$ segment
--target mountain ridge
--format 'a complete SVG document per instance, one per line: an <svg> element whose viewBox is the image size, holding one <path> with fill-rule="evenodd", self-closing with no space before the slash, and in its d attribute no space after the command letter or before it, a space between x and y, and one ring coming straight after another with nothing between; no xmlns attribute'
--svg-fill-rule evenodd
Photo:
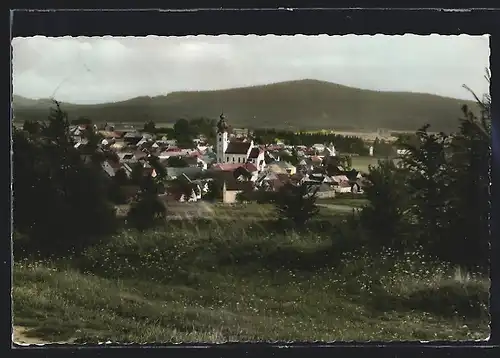
<svg viewBox="0 0 500 358"><path fill-rule="evenodd" d="M84 104L60 103L72 119L81 116L87 117L96 122L131 123L140 123L152 120L158 123L174 123L177 119L202 117L217 118L223 110L232 126L253 128L258 127L301 129L330 129L351 127L361 129L387 128L397 130L415 130L429 122L434 130L450 131L457 128L462 105L466 104L475 109L476 103L470 101L423 93L367 90L318 80L306 79L281 82L269 84L208 91L178 91L153 97L141 96L122 101L97 104ZM13 106L16 121L40 119L47 114L51 103L50 99L31 99L13 95Z"/></svg>

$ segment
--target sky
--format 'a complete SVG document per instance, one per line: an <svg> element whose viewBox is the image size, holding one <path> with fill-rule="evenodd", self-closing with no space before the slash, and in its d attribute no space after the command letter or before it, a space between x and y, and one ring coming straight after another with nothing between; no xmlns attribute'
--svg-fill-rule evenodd
<svg viewBox="0 0 500 358"><path fill-rule="evenodd" d="M306 36L302 35L288 36L231 36L200 36L179 37L67 37L49 38L40 36L12 39L13 94L35 99L52 97L60 101L85 104L120 101L139 96L155 96L177 91L198 91L250 86L291 80L314 79L365 89L384 91L403 91L427 93L470 100L471 96L461 85L466 84L479 94L489 93L488 84L484 78L485 68L489 67L489 36L446 36L438 35L422 36L414 35L392 36L384 35Z"/></svg>

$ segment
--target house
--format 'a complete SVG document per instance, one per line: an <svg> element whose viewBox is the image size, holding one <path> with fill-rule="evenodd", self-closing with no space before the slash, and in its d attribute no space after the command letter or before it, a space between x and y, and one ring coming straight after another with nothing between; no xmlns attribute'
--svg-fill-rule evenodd
<svg viewBox="0 0 500 358"><path fill-rule="evenodd" d="M287 174L292 175L296 174L296 167L287 162L281 161L276 161L272 163L268 165L267 164L266 171L268 172L272 172L278 174Z"/></svg>
<svg viewBox="0 0 500 358"><path fill-rule="evenodd" d="M224 181L223 190L223 203L235 203L237 200L237 195L242 192L247 191L253 190L254 187L252 181L239 181L235 179L230 177L226 177Z"/></svg>
<svg viewBox="0 0 500 358"><path fill-rule="evenodd" d="M296 167L291 164L288 162L283 161L279 161L274 163L276 165L277 165L283 169L285 173L292 175L296 174Z"/></svg>
<svg viewBox="0 0 500 358"><path fill-rule="evenodd" d="M337 154L336 150L332 142L327 146L325 146L323 150L319 152L318 153L319 156L324 158L329 157L335 157Z"/></svg>
<svg viewBox="0 0 500 358"><path fill-rule="evenodd" d="M132 131L134 132L127 132L123 137L123 141L127 144L131 144L136 145L143 139L143 135L140 133L136 131Z"/></svg>
<svg viewBox="0 0 500 358"><path fill-rule="evenodd" d="M324 182L320 184L316 193L317 198L334 198L336 194L335 188L330 184Z"/></svg>
<svg viewBox="0 0 500 358"><path fill-rule="evenodd" d="M318 156L314 156L310 157L310 159L312 163L312 165L320 165L322 163L323 159L322 157Z"/></svg>
<svg viewBox="0 0 500 358"><path fill-rule="evenodd" d="M239 166L241 167L236 168L233 173L234 177L237 181L248 181L252 180L253 176L251 172L244 167L243 166Z"/></svg>
<svg viewBox="0 0 500 358"><path fill-rule="evenodd" d="M202 168L202 170L206 170L208 166L206 162L202 159L201 160L201 156L187 156L182 159L189 165L187 166L196 167Z"/></svg>
<svg viewBox="0 0 500 358"><path fill-rule="evenodd" d="M203 172L203 168L192 166L190 166L186 167L165 167L167 179L175 179L183 175L185 175L191 178L193 178L202 174Z"/></svg>
<svg viewBox="0 0 500 358"><path fill-rule="evenodd" d="M115 150L115 151L122 150L125 146L126 145L125 142L116 140L110 145L110 149Z"/></svg>
<svg viewBox="0 0 500 358"><path fill-rule="evenodd" d="M339 175L331 177L335 185L335 190L339 193L347 193L352 192L352 186L350 181L347 176L343 175Z"/></svg>
<svg viewBox="0 0 500 358"><path fill-rule="evenodd" d="M314 144L311 148L316 152L323 152L325 149L325 145L323 144Z"/></svg>
<svg viewBox="0 0 500 358"><path fill-rule="evenodd" d="M277 191L284 185L288 183L293 182L288 174L282 174L284 173L278 174L270 172L258 179L257 184L266 190L271 191Z"/></svg>
<svg viewBox="0 0 500 358"><path fill-rule="evenodd" d="M312 171L314 167L312 161L308 158L302 158L297 165L296 170L298 172L307 172Z"/></svg>
<svg viewBox="0 0 500 358"><path fill-rule="evenodd" d="M248 158L248 162L254 164L256 167L258 171L260 171L264 169L266 164L265 159L265 151L263 148L257 147L253 147L250 152Z"/></svg>
<svg viewBox="0 0 500 358"><path fill-rule="evenodd" d="M101 163L101 166L106 174L110 177L114 177L117 171L121 168L121 164L120 163L116 163L110 160L106 160Z"/></svg>
<svg viewBox="0 0 500 358"><path fill-rule="evenodd" d="M201 158L207 165L208 166L212 164L217 161L217 156L214 152L210 151L206 151L205 154L203 154Z"/></svg>
<svg viewBox="0 0 500 358"><path fill-rule="evenodd" d="M122 152L118 154L120 162L127 163L133 163L137 162L137 158L134 155L134 153L128 152Z"/></svg>

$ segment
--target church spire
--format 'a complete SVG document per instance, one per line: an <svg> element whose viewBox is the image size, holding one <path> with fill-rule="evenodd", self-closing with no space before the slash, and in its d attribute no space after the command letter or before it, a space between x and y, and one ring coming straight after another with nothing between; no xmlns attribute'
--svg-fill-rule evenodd
<svg viewBox="0 0 500 358"><path fill-rule="evenodd" d="M220 115L220 119L218 123L217 124L217 132L220 133L227 132L228 126L225 120L225 116L223 112Z"/></svg>

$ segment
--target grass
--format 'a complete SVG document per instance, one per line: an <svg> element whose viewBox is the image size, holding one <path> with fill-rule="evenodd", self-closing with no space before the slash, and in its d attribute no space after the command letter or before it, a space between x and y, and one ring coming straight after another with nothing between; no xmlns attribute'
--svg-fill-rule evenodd
<svg viewBox="0 0 500 358"><path fill-rule="evenodd" d="M376 166L378 163L379 158L370 156L353 156L352 159L352 167L357 170L360 171L367 173L369 172L369 166Z"/></svg>
<svg viewBox="0 0 500 358"><path fill-rule="evenodd" d="M344 193L339 193L336 197L332 198L323 198L317 199L317 204L331 204L341 206L345 206L355 208L360 208L368 204L368 200L362 195L358 194Z"/></svg>
<svg viewBox="0 0 500 358"><path fill-rule="evenodd" d="M264 221L272 219L276 216L276 208L271 204L260 204L253 202L248 203L220 204L212 206L214 209L213 216L220 218L227 218L231 220L239 220ZM318 199L318 204L325 203L329 203L351 207L360 207L364 202L363 200L355 199ZM331 218L332 215L342 215L346 212L333 208L320 206L320 211L318 215L315 219L320 219Z"/></svg>
<svg viewBox="0 0 500 358"><path fill-rule="evenodd" d="M352 156L352 167L357 170L363 172L368 173L369 171L369 166L377 166L379 160L384 160L387 158L383 158L374 156ZM400 159L395 159L393 160L397 162Z"/></svg>
<svg viewBox="0 0 500 358"><path fill-rule="evenodd" d="M78 342L175 342L284 341L382 340L483 339L489 335L487 307L489 282L484 278L455 271L445 266L424 261L421 256L408 256L405 260L391 261L388 253L375 259L338 254L328 231L273 233L255 222L205 220L194 222L170 222L167 227L144 233L124 231L99 246L88 249L82 257L56 261L15 260L13 283L14 324L29 328L32 335L51 341L74 339Z"/></svg>

